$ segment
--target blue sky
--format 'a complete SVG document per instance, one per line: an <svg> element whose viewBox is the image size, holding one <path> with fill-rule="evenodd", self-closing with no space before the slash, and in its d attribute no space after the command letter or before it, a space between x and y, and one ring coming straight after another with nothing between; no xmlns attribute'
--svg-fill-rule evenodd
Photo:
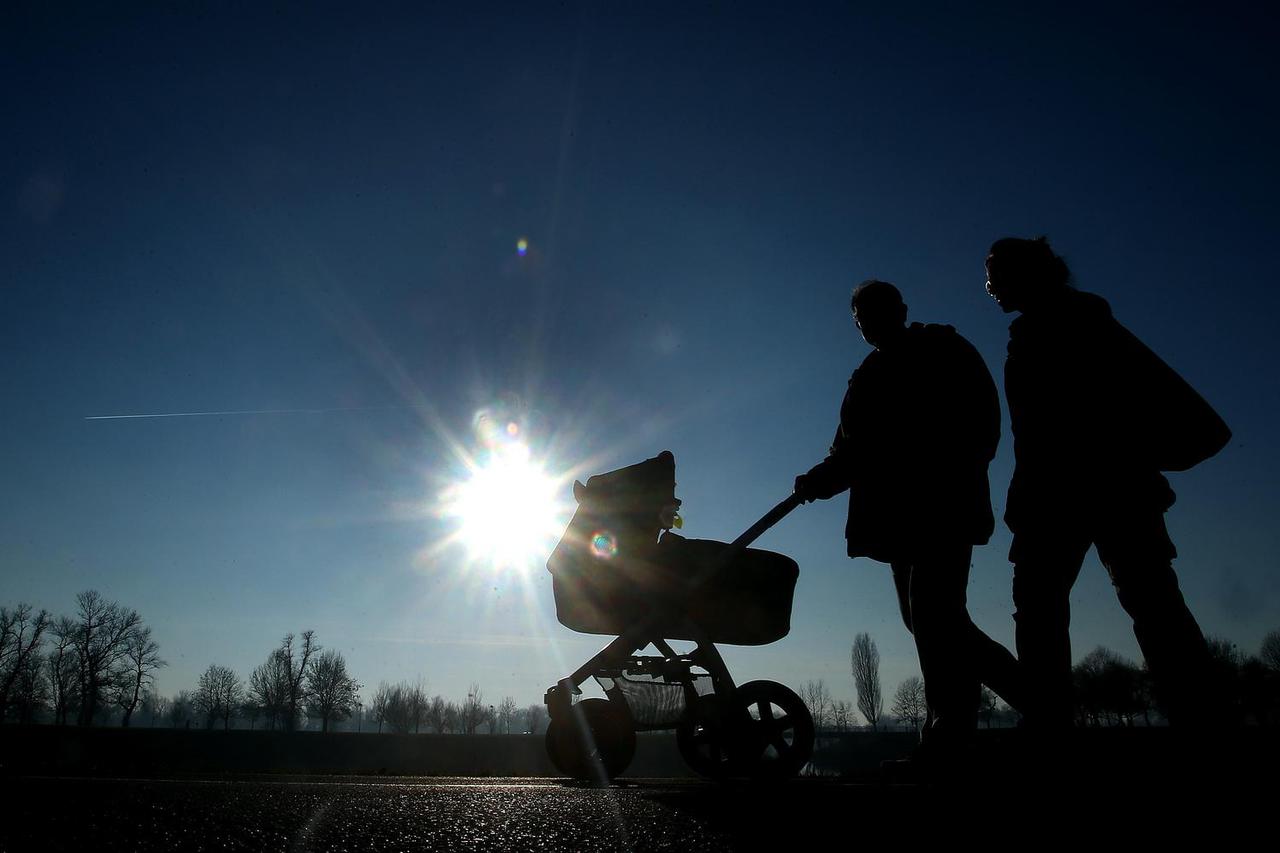
<svg viewBox="0 0 1280 853"><path fill-rule="evenodd" d="M362 8L324 5L101 12L73 6L4 11L0 233L6 298L0 324L0 598L70 613L76 591L91 587L142 611L170 662L159 688L176 693L214 661L248 674L285 632L314 628L365 683L423 677L430 691L461 697L469 684L528 703L602 644L556 624L547 573L488 572L455 549L427 554L450 530L428 510L442 487L463 474L450 442L470 447L475 413L498 410L519 421L549 468L590 473L673 450L689 536L730 539L789 492L792 478L825 454L848 375L867 352L846 312L850 287L870 275L898 282L915 320L954 323L1000 376L1008 320L983 293L983 254L997 236L1047 234L1072 264L1080 287L1108 297L1118 317L1177 368L1224 414L1236 438L1219 457L1171 480L1180 497L1169 515L1183 587L1204 628L1251 650L1280 622L1277 451L1275 232L1277 191L1276 20L1260 6L1014 5L964 9L654 3ZM917 669L884 565L844 557L842 499L797 510L759 543L801 563L790 637L772 646L727 651L738 678L825 679L837 697L853 698L847 655L855 632L870 631L880 646L887 690ZM1076 653L1101 643L1137 657L1128 623L1092 554L1073 596ZM976 553L969 596L976 622L1012 644L1006 530ZM281 409L337 412L90 422L87 415ZM1012 463L1008 424L991 478L999 512Z"/></svg>

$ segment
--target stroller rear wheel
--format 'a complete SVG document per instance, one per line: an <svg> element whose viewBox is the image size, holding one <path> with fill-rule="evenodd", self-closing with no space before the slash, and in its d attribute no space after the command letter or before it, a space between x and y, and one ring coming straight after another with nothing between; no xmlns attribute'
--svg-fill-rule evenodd
<svg viewBox="0 0 1280 853"><path fill-rule="evenodd" d="M739 687L736 692L736 706L739 712L735 717L733 750L737 772L758 779L781 779L797 775L811 759L815 732L811 714L801 698L784 685L770 681L753 681Z"/></svg>
<svg viewBox="0 0 1280 853"><path fill-rule="evenodd" d="M547 730L545 742L549 757L560 772L577 779L605 783L625 771L634 756L636 745L636 735L629 713L619 703L597 698L590 698L574 704L567 713L552 718Z"/></svg>

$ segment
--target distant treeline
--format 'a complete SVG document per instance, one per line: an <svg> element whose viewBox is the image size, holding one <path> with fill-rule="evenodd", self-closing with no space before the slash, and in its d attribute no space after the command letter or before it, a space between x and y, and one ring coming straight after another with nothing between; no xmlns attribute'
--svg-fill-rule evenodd
<svg viewBox="0 0 1280 853"><path fill-rule="evenodd" d="M1203 721L1211 724L1273 726L1280 723L1280 630L1266 634L1258 654L1246 654L1227 639L1208 637L1213 665L1201 692ZM1073 669L1077 723L1082 726L1121 726L1150 725L1164 720L1161 698L1153 686L1147 666L1127 659L1100 645L1084 657Z"/></svg>
<svg viewBox="0 0 1280 853"><path fill-rule="evenodd" d="M294 730L309 728L398 733L538 734L548 721L542 703L520 706L511 695L489 705L476 683L460 701L428 695L423 683L380 683L367 702L361 702L361 684L350 675L342 653L321 648L311 630L287 635L244 680L230 667L211 663L192 688L167 697L154 691L154 674L167 664L138 612L89 590L76 595L76 613L57 617L26 604L0 608L0 722L199 728ZM1257 654L1245 654L1226 639L1210 638L1215 670L1204 688L1205 719L1215 724L1273 726L1280 722L1280 632L1268 633ZM1165 720L1146 668L1099 646L1073 667L1079 726L1158 725ZM867 637L871 665L858 683L857 654L854 667L860 707L870 729L887 728L895 721L906 728L919 728L927 714L920 677L907 678L898 686L889 715L883 717L879 701L878 652ZM850 731L856 724L852 702L833 700L823 680L804 684L801 693L820 731ZM984 688L980 718L987 726L1013 724L1018 716Z"/></svg>
<svg viewBox="0 0 1280 853"><path fill-rule="evenodd" d="M197 728L242 728L292 731L304 728L447 733L536 733L545 728L546 712L541 704L520 708L511 696L496 705L486 704L479 686L473 684L465 700L456 702L427 694L422 684L380 684L367 706L360 698L361 685L349 673L342 653L320 647L312 630L287 635L244 680L231 667L210 663L193 688L165 697L155 690L155 673L167 664L138 612L89 590L76 595L76 613L58 617L27 604L0 608L0 720L29 723Z"/></svg>

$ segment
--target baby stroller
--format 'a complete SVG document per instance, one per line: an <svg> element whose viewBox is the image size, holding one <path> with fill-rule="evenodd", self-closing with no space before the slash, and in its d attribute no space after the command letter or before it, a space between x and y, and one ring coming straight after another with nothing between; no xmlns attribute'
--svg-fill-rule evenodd
<svg viewBox="0 0 1280 853"><path fill-rule="evenodd" d="M637 731L675 729L680 753L691 769L707 777L785 778L797 774L810 760L814 737L813 719L801 698L782 684L761 680L736 686L715 644L764 645L787 636L798 565L787 556L746 547L800 503L794 496L782 502L732 543L686 539L671 532L681 502L675 498L675 459L668 450L654 458L573 484L578 509L548 562L559 622L576 632L617 636L605 648L546 692L545 700L550 718L545 747L558 770L575 778L603 782L624 772L634 756ZM594 676L608 697L578 700L582 683ZM678 654L669 643L674 640L694 642L694 650ZM658 655L637 655L652 644Z"/></svg>

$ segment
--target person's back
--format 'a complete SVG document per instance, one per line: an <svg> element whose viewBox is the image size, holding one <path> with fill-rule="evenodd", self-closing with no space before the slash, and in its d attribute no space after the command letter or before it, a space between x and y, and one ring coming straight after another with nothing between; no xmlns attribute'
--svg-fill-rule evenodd
<svg viewBox="0 0 1280 853"><path fill-rule="evenodd" d="M1136 503L1165 510L1173 503L1173 493L1158 469L1142 457L1143 436L1132 434L1133 410L1141 392L1132 376L1131 355L1124 346L1128 334L1114 318L1105 298L1071 288L1062 288L1034 312L1024 313L1011 323L1005 377L1016 462L1005 518L1016 529L1020 519L1050 514L1099 518Z"/></svg>

